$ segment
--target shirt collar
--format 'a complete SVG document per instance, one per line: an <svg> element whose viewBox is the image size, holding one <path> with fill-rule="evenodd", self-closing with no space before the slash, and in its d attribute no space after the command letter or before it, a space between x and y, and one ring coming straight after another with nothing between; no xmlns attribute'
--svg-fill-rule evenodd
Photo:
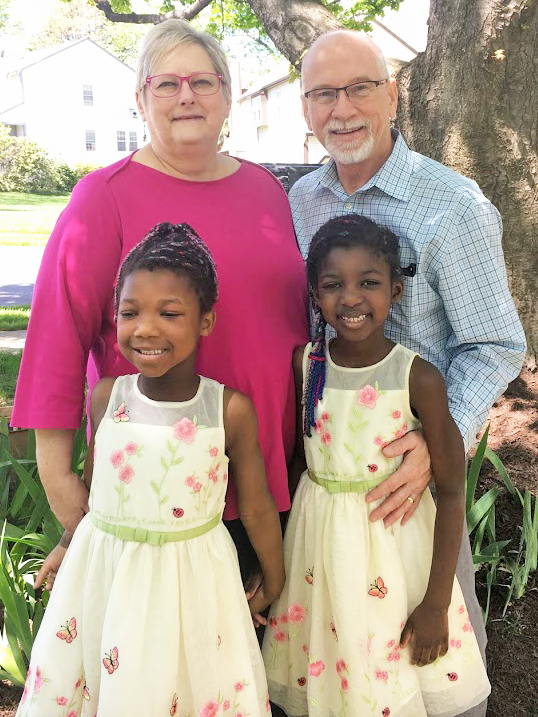
<svg viewBox="0 0 538 717"><path fill-rule="evenodd" d="M368 182L357 190L354 194L376 187L385 193L399 200L408 201L410 194L409 186L412 170L412 154L401 134L393 129L393 136L396 140L392 152L384 164ZM335 163L332 159L318 171L318 185L324 186L336 194L348 197L339 180Z"/></svg>

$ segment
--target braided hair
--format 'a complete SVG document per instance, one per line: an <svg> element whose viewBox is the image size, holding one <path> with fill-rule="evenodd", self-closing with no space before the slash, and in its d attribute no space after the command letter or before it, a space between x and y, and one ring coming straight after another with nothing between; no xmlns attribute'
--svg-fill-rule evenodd
<svg viewBox="0 0 538 717"><path fill-rule="evenodd" d="M216 268L213 258L206 244L188 223L174 224L163 222L153 227L141 242L136 245L126 256L120 268L115 293L115 312L117 316L121 292L127 277L138 269L152 271L162 269L169 269L179 276L187 276L200 301L201 314L207 313L214 305L218 297L218 284Z"/></svg>
<svg viewBox="0 0 538 717"><path fill-rule="evenodd" d="M361 215L353 214L334 218L323 224L312 238L306 263L308 281L314 316L314 337L308 359L307 371L303 395L303 434L311 437L311 429L315 424L315 409L318 402L322 399L325 382L326 368L326 322L313 296L313 289L317 287L320 267L332 250L338 248L349 249L355 247L361 247L384 259L389 267L391 280L397 280L402 274L399 256L399 245L397 236L388 229Z"/></svg>

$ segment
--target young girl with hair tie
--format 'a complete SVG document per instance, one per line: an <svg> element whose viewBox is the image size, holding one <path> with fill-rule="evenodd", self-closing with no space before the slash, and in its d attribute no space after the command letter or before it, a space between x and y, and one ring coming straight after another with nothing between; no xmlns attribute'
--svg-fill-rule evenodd
<svg viewBox="0 0 538 717"><path fill-rule="evenodd" d="M117 339L121 353L140 373L101 380L92 393L90 411L92 435L84 470L90 508L72 536L67 534L45 561L35 583L51 586L62 564L34 646L24 693L17 713L18 717L61 717L129 715L136 717L214 717L218 714L266 715L270 710L263 664L253 624L264 621L259 614L281 591L284 579L279 516L267 487L258 440L256 415L251 401L240 393L194 372L199 339L212 332L218 279L210 251L189 225L159 224L127 256L119 272L116 291ZM240 516L259 559L264 580L248 604L240 577L235 547L221 519L230 471L237 491Z"/></svg>
<svg viewBox="0 0 538 717"><path fill-rule="evenodd" d="M483 701L491 691L455 573L464 516L465 461L462 438L450 414L443 378L434 366L384 336L384 324L392 304L400 300L403 288L397 238L392 232L357 214L332 219L313 236L306 265L315 313L315 342L295 350L294 361L298 401L300 447L297 474L305 468L296 491L284 541L286 586L271 610L263 647L270 698L291 716L342 717L455 717ZM368 520L377 503L365 503L365 494L395 471L401 459L385 458L381 449L391 441L420 426L430 451L437 495L437 512L428 489L405 527ZM325 343L326 324L336 329L336 338Z"/></svg>

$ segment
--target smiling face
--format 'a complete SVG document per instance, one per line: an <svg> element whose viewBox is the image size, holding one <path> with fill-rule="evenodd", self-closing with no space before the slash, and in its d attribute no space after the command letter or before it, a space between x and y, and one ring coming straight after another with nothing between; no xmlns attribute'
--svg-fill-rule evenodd
<svg viewBox="0 0 538 717"><path fill-rule="evenodd" d="M153 378L180 374L184 367L189 371L193 370L198 337L210 334L214 324L215 315L213 310L202 314L198 296L187 276L179 275L168 269L149 270L143 269L134 271L126 277L121 291L118 308L117 329L118 346L124 357L129 361L146 377Z"/></svg>
<svg viewBox="0 0 538 717"><path fill-rule="evenodd" d="M337 331L338 338L353 343L369 341L374 345L384 342L384 326L391 304L399 301L403 290L402 280L391 278L389 265L386 260L369 250L359 246L348 248L335 248L331 250L321 264L318 274L317 284L313 289L314 298L318 304L327 323Z"/></svg>
<svg viewBox="0 0 538 717"><path fill-rule="evenodd" d="M368 160L372 165L372 175L381 167L392 151L392 142L390 130L390 118L395 114L397 105L396 81L390 80L386 84L376 87L369 96L358 103L351 102L344 91L339 91L337 101L331 105L320 104L302 97L304 115L309 128L337 163L342 165L357 164ZM362 34L346 31L339 31L323 36L316 41L304 59L302 71L302 91L307 92L314 89L342 87L365 80L380 80L387 77L386 67L372 42Z"/></svg>
<svg viewBox="0 0 538 717"><path fill-rule="evenodd" d="M147 122L150 131L152 147L162 154L171 154L185 146L199 144L207 146L208 151L216 151L219 135L223 124L230 111L230 102L224 98L222 85L217 93L207 96L194 95L187 82L183 81L179 93L173 97L165 98L155 97L147 85L137 96L137 101L143 120ZM217 72L206 50L198 44L188 43L178 48L169 54L153 68L152 75L171 74L185 77L197 72Z"/></svg>

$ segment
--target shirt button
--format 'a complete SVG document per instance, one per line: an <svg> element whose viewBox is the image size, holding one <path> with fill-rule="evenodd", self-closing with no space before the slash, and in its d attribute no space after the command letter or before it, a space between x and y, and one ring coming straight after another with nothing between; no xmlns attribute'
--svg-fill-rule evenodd
<svg viewBox="0 0 538 717"><path fill-rule="evenodd" d="M351 210L352 208L352 204L351 202L347 202L344 204L344 208L347 210Z"/></svg>

